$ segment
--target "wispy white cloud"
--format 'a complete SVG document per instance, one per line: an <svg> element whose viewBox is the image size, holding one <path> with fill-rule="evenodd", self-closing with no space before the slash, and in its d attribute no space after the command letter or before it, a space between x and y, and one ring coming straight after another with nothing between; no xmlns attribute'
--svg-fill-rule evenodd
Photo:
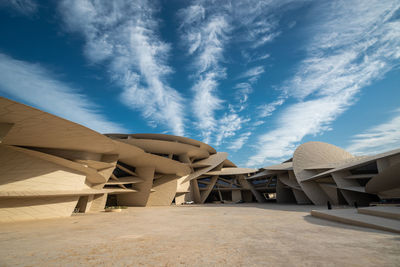
<svg viewBox="0 0 400 267"><path fill-rule="evenodd" d="M262 120L258 120L253 123L253 127L256 127L264 124L266 122Z"/></svg>
<svg viewBox="0 0 400 267"><path fill-rule="evenodd" d="M234 151L236 151L242 148L243 146L247 141L251 135L251 132L246 132L242 134L238 137L238 138L234 140L228 148Z"/></svg>
<svg viewBox="0 0 400 267"><path fill-rule="evenodd" d="M158 21L155 17L158 8L150 1L129 1L125 0L113 1L67 0L62 0L59 10L69 30L81 33L85 39L85 54L92 63L106 63L111 77L122 89L121 98L122 102L131 108L141 111L144 117L153 123L163 124L169 127L176 135L184 135L184 124L183 99L179 92L170 87L165 79L173 71L167 64L170 45L160 40L158 33Z"/></svg>
<svg viewBox="0 0 400 267"><path fill-rule="evenodd" d="M234 112L236 107L238 113L242 111L247 107L247 103L249 96L253 91L252 85L250 83L246 82L242 83L240 83L236 85L234 89L236 89L235 96L235 97L238 102L238 103L237 107L232 105L232 109Z"/></svg>
<svg viewBox="0 0 400 267"><path fill-rule="evenodd" d="M193 111L198 120L198 127L202 132L203 137L205 142L208 143L210 142L211 135L217 125L217 122L214 116L215 111L221 108L222 101L215 93L218 83L216 79L216 73L211 72L200 77L196 84L192 88L195 92L195 96L193 102Z"/></svg>
<svg viewBox="0 0 400 267"><path fill-rule="evenodd" d="M108 120L100 113L99 108L95 105L80 91L63 82L59 81L55 75L40 65L14 59L6 55L0 53L0 91L16 99L37 107L51 113L72 121L86 126L90 128L103 133L116 132L126 132L124 128Z"/></svg>
<svg viewBox="0 0 400 267"><path fill-rule="evenodd" d="M249 97L249 96L253 91L253 84L256 83L259 78L265 71L263 66L256 66L246 71L238 76L238 79L248 79L244 82L242 82L235 85L234 89L236 89L235 96L236 100L239 102L238 105L232 105L234 111L236 108L237 112L239 112L243 111L247 106L247 101Z"/></svg>
<svg viewBox="0 0 400 267"><path fill-rule="evenodd" d="M317 135L325 131L330 130L330 123L336 119L338 115L342 113L349 105L357 90L353 90L346 94L321 98L298 103L290 106L277 117L277 122L275 129L262 135L259 139L258 150L256 154L250 158L248 165L259 165L268 162L274 162L279 161L291 156L293 152L302 138L307 135Z"/></svg>
<svg viewBox="0 0 400 267"><path fill-rule="evenodd" d="M370 1L366 3L362 1L336 1L318 4L318 14L314 14L318 20L311 31L315 33L308 48L308 58L301 63L297 72L291 80L284 86L288 94L298 99L298 103L288 107L277 119L276 129L266 133L259 138L258 151L248 162L249 165L257 165L283 158L290 156L304 136L320 134L330 129L330 124L351 105L355 103L357 93L364 87L383 76L390 70L399 65L400 51L400 21L394 17L400 6L399 1Z"/></svg>
<svg viewBox="0 0 400 267"><path fill-rule="evenodd" d="M180 28L182 32L182 38L188 49L188 54L194 56L195 77L196 81L192 89L194 93L193 108L194 114L197 118L198 122L197 127L201 130L203 138L205 142L210 142L211 135L216 126L215 111L222 108L221 105L223 101L218 97L217 90L219 80L225 77L225 69L220 66L220 62L223 58L224 46L227 40L227 34L230 26L224 13L220 10L216 10L212 14L208 14L209 12L200 2L180 10L179 13L182 23Z"/></svg>
<svg viewBox="0 0 400 267"><path fill-rule="evenodd" d="M389 120L381 124L372 127L360 134L353 136L350 144L347 148L347 150L356 155L374 154L394 149L400 147L400 109L395 111L395 115Z"/></svg>
<svg viewBox="0 0 400 267"><path fill-rule="evenodd" d="M193 59L195 70L193 92L194 92L193 111L198 120L197 127L201 130L204 142L210 142L214 133L218 135L220 128L215 126L218 120L216 117L217 111L224 108L222 104L224 102L219 95L218 88L220 81L226 78L225 62L224 53L228 46L236 42L246 43L242 53L246 54L248 49L253 50L272 40L279 35L277 28L279 19L274 16L274 10L284 5L286 1L209 1L205 0L193 2L190 6L179 11L179 17L182 23L180 27L183 42L186 46L188 53ZM252 89L242 83L236 95L240 102L237 110L242 111L245 107L245 103ZM248 78L247 84L254 83L264 71L263 65L245 72L241 78ZM265 60L269 55L265 53L258 55ZM232 35L240 32L241 36L236 34L233 40ZM230 103L224 106L233 107Z"/></svg>
<svg viewBox="0 0 400 267"><path fill-rule="evenodd" d="M237 131L241 129L243 124L249 121L249 119L243 118L237 114L236 113L233 113L229 114L225 114L218 122L218 132L216 135L216 145L219 146L223 141L226 138L234 136Z"/></svg>
<svg viewBox="0 0 400 267"><path fill-rule="evenodd" d="M255 78L255 80L250 80L253 82L255 82L261 74L263 74L265 71L263 66L257 66L250 69L249 69L245 72L238 76L240 77L237 77L241 79L245 78L249 78L251 79Z"/></svg>
<svg viewBox="0 0 400 267"><path fill-rule="evenodd" d="M260 39L253 43L252 47L255 48L257 48L267 43L272 42L275 38L281 34L281 32L277 31L279 32L274 32L264 36Z"/></svg>
<svg viewBox="0 0 400 267"><path fill-rule="evenodd" d="M34 14L37 10L38 6L36 2L37 1L29 0L0 0L0 7L4 7L11 8L16 11L23 15L29 15L27 16Z"/></svg>
<svg viewBox="0 0 400 267"><path fill-rule="evenodd" d="M260 118L264 118L272 115L273 112L280 106L284 104L286 97L287 96L283 95L276 100L270 103L258 106L257 109L259 110L258 117Z"/></svg>
<svg viewBox="0 0 400 267"><path fill-rule="evenodd" d="M257 51L253 52L242 50L241 53L242 56L245 61L245 62L249 63L261 61L265 60L271 57L272 56L268 53L262 52Z"/></svg>
<svg viewBox="0 0 400 267"><path fill-rule="evenodd" d="M256 50L273 41L282 34L280 24L281 16L285 11L299 7L305 2L309 2L309 0L261 0L257 1L251 0L241 0L239 1L232 1L232 16L235 20L236 27L241 30L235 38L235 41L247 43L247 47L243 47L247 52ZM261 55L259 54L256 56L249 56L250 61L264 59L268 54Z"/></svg>

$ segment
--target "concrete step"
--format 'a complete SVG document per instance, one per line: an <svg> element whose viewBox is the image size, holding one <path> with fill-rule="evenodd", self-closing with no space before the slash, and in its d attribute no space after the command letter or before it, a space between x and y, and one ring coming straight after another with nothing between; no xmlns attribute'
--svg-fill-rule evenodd
<svg viewBox="0 0 400 267"><path fill-rule="evenodd" d="M400 207L390 206L374 206L372 207L358 208L358 213L387 218L392 219L400 220Z"/></svg>
<svg viewBox="0 0 400 267"><path fill-rule="evenodd" d="M310 215L320 218L342 223L358 226L387 231L396 233L400 233L400 222L397 220L385 218L364 214L358 213L356 209L337 209L335 210L312 210Z"/></svg>

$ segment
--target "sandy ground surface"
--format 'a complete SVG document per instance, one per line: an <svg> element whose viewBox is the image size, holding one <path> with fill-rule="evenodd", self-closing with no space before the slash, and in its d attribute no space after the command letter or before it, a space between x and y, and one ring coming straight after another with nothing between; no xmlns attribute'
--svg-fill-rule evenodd
<svg viewBox="0 0 400 267"><path fill-rule="evenodd" d="M181 206L138 208L130 208L120 213L103 213L79 215L67 218L8 224L0 224L0 266L192 266L384 266L400 266L400 235L326 221L309 216L309 211L317 207L312 206L265 204L253 204L219 205L211 204L200 206Z"/></svg>

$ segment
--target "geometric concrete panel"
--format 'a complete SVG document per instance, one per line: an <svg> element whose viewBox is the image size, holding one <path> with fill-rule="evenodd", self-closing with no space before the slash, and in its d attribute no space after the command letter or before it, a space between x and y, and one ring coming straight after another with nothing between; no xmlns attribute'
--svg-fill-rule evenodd
<svg viewBox="0 0 400 267"><path fill-rule="evenodd" d="M148 200L146 206L170 206L176 194L177 186L177 176L175 175L166 175L162 177L155 179L153 185L152 190L153 188L153 192L151 192Z"/></svg>
<svg viewBox="0 0 400 267"><path fill-rule="evenodd" d="M190 190L190 182L184 182L184 181L186 178L186 176L181 176L177 181L177 187L176 191L177 193L175 197L175 204L178 205L184 204L186 202L194 201L193 200Z"/></svg>
<svg viewBox="0 0 400 267"><path fill-rule="evenodd" d="M135 185L135 187L139 192L122 194L117 195L117 199L118 205L137 206L146 206L152 188L155 168L153 167L136 167L135 171L139 178L140 178L144 181ZM176 191L176 185L175 188Z"/></svg>
<svg viewBox="0 0 400 267"><path fill-rule="evenodd" d="M325 205L330 199L324 191L318 185L318 184L312 181L304 182L309 178L317 174L321 171L309 169L316 165L339 162L353 157L351 154L340 148L330 144L319 142L308 142L299 146L295 151L293 155L293 168L297 181L304 192L313 203L317 205Z"/></svg>
<svg viewBox="0 0 400 267"><path fill-rule="evenodd" d="M206 159L205 160L201 160L198 162L205 162L203 163L209 166L202 168L201 168L191 173L186 177L185 181L189 181L195 179L200 176L214 169L226 159L228 155L226 152L216 152L218 153L212 155Z"/></svg>
<svg viewBox="0 0 400 267"><path fill-rule="evenodd" d="M7 199L5 198L1 199L0 204L0 222L9 222L27 220L44 219L62 217L66 217L71 216L78 201L79 196L67 196L65 197L55 197L33 198L11 198Z"/></svg>
<svg viewBox="0 0 400 267"><path fill-rule="evenodd" d="M296 189L293 188L292 191L294 195L295 199L298 205L299 204L312 204L311 200L307 197L307 196L302 190Z"/></svg>
<svg viewBox="0 0 400 267"><path fill-rule="evenodd" d="M251 191L251 192L254 196L256 198L257 202L262 203L266 201L266 200L255 188L250 182L245 179L244 175L237 175L237 180L243 189L247 189Z"/></svg>
<svg viewBox="0 0 400 267"><path fill-rule="evenodd" d="M12 128L8 131L6 136L2 140L3 144L23 146L43 147L65 149L90 151L92 152L105 153L113 150L115 146L112 141L99 133L83 126L42 111L8 99L0 97L0 122L14 124Z"/></svg>
<svg viewBox="0 0 400 267"><path fill-rule="evenodd" d="M295 197L291 188L282 183L280 179L277 179L276 192L276 199L277 203L296 203L296 201Z"/></svg>
<svg viewBox="0 0 400 267"><path fill-rule="evenodd" d="M400 190L393 190L396 188L400 188L400 162L385 169L377 175L372 178L365 186L365 191L369 193L380 194L378 193L387 191L392 189L395 194L389 195L391 194L386 194L385 198L400 198L400 194L396 195L400 192Z"/></svg>
<svg viewBox="0 0 400 267"><path fill-rule="evenodd" d="M11 147L0 145L0 191L21 191L28 190L32 191L37 190L45 190L49 191L54 190L76 190L91 189L85 183L86 175L60 165L40 159L13 149Z"/></svg>

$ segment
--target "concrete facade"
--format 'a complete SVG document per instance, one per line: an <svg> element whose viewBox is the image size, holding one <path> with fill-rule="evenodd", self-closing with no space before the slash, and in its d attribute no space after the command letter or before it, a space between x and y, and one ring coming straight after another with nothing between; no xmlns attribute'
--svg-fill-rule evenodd
<svg viewBox="0 0 400 267"><path fill-rule="evenodd" d="M372 202L388 199L400 199L400 149L394 150L371 156L354 156L342 149L327 143L317 142L310 142L300 145L295 151L292 159L281 164L265 167L261 169L247 180L254 181L276 178L276 198L278 203L292 203L305 204L312 203L316 205L326 205L328 201L334 205L367 205Z"/></svg>
<svg viewBox="0 0 400 267"><path fill-rule="evenodd" d="M106 205L145 206L169 205L174 202L179 205L187 202L204 203L210 193L220 187L231 194L231 199L238 201L243 198L235 190L244 190L251 194L251 188L242 177L256 171L252 169L240 169L227 159L227 153L217 151L206 143L183 137L158 134L109 134L103 135L83 126L28 106L0 97L0 222L4 222L69 216L74 212L94 212L104 210ZM197 182L209 176L214 177L215 184L205 189ZM218 182L227 177L235 179L235 186L225 187Z"/></svg>
<svg viewBox="0 0 400 267"><path fill-rule="evenodd" d="M94 212L104 210L105 206L155 206L175 204L217 202L262 202L275 200L279 203L289 203L325 205L328 201L333 204L366 205L372 201L400 198L400 149L372 156L356 157L340 148L322 142L310 142L300 145L294 153L293 158L283 163L259 169L239 168L228 159L228 153L218 152L208 144L185 137L159 134L109 134L103 135L83 126L39 110L4 98L0 98L0 222L71 216L72 212Z"/></svg>

